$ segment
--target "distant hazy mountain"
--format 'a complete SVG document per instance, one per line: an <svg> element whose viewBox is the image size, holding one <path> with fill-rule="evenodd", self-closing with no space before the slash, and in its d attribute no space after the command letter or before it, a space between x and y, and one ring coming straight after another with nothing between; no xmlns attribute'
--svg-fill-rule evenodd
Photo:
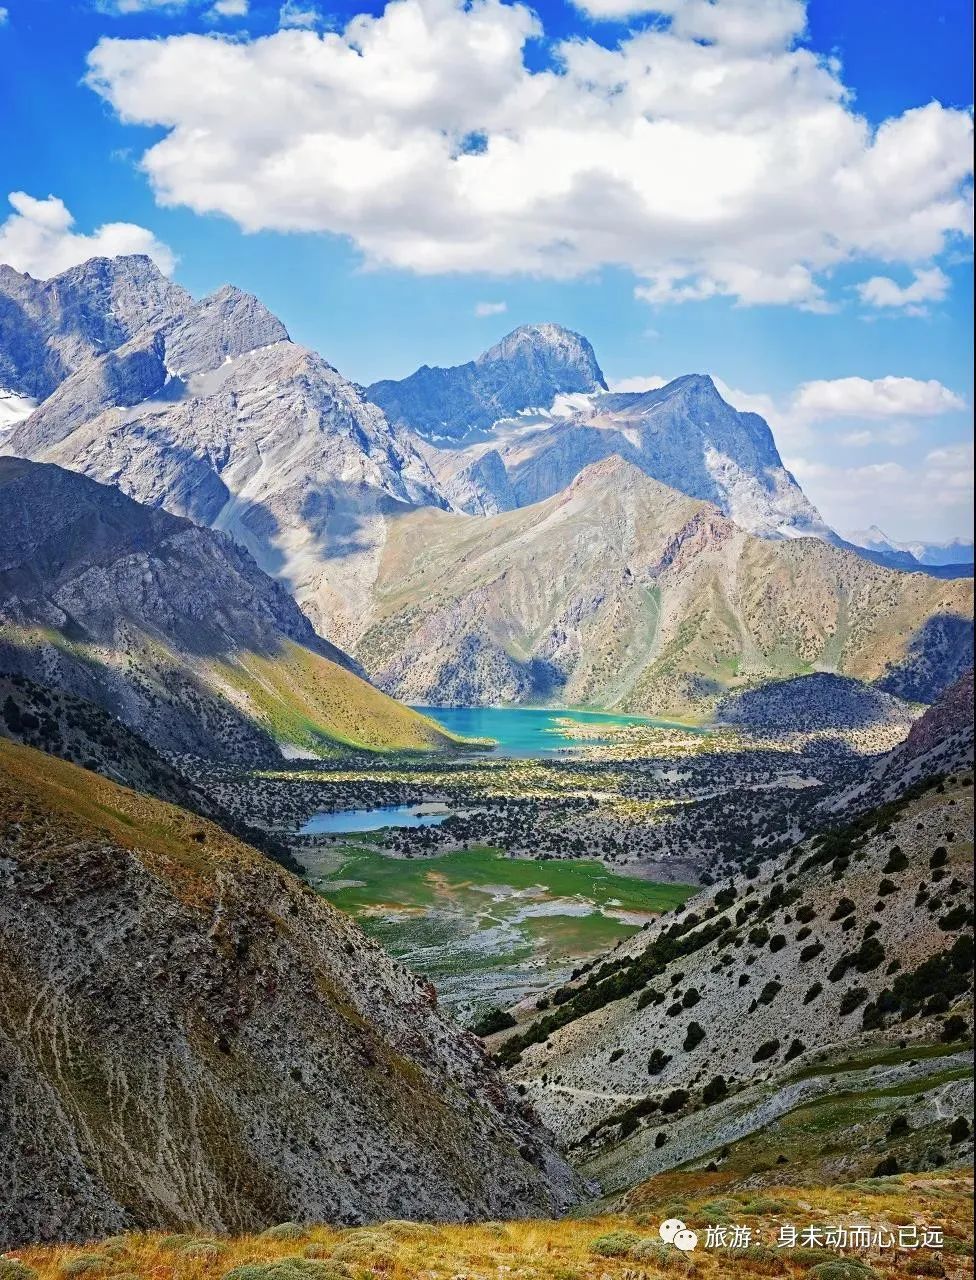
<svg viewBox="0 0 976 1280"><path fill-rule="evenodd" d="M606 391L606 383L588 339L559 325L548 323L520 326L472 362L449 368L424 366L402 381L385 380L371 384L365 394L381 407L394 425L409 427L427 439L455 441L489 428L497 421L530 408L548 409L558 394Z"/></svg>
<svg viewBox="0 0 976 1280"><path fill-rule="evenodd" d="M280 578L306 607L320 630L342 645L358 632L368 600L373 558L384 537L386 516L409 503L444 504L427 465L405 433L392 430L381 412L320 356L290 341L282 324L253 297L227 286L198 304L186 295L179 311L147 326L117 349L85 360L29 418L15 426L4 442L3 452L61 465L116 485L136 499L231 533L267 571Z"/></svg>
<svg viewBox="0 0 976 1280"><path fill-rule="evenodd" d="M567 489L533 506L478 519L431 509L412 512L393 524L377 570L371 624L353 651L380 685L408 702L479 703L534 701L612 706L666 715L706 715L727 690L819 669L884 683L886 691L908 700L930 700L972 663L972 583L890 571L812 537L767 541L746 533L712 505L651 480L632 464L612 457L586 468Z"/></svg>
<svg viewBox="0 0 976 1280"><path fill-rule="evenodd" d="M875 524L866 529L848 532L843 535L850 543L867 550L883 553L900 553L912 557L919 565L936 567L950 565L966 566L974 563L974 544L957 539L942 542L908 541L898 542L890 538Z"/></svg>
<svg viewBox="0 0 976 1280"><path fill-rule="evenodd" d="M244 761L280 761L282 753L309 752L342 742L368 748L442 746L447 741L434 725L369 686L345 655L320 638L284 588L260 570L246 551L224 535L132 501L117 490L60 468L0 457L0 670L18 673L99 704L160 750Z"/></svg>
<svg viewBox="0 0 976 1280"><path fill-rule="evenodd" d="M0 738L0 1042L4 1108L0 1139L4 1192L0 1249L31 1240L81 1240L129 1229L255 1231L283 1221L375 1222L390 1219L479 1219L556 1214L577 1197L577 1181L530 1110L494 1068L478 1041L439 1014L431 985L401 967L307 885L202 817L122 788L87 770ZM299 1274L341 1274L319 1260Z"/></svg>

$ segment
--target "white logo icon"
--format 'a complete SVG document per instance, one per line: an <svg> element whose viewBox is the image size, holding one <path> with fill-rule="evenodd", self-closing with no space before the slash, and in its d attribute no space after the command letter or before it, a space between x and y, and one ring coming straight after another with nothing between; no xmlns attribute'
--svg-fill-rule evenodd
<svg viewBox="0 0 976 1280"><path fill-rule="evenodd" d="M686 1252L696 1249L698 1242L698 1237L696 1233L688 1228L684 1222L678 1219L667 1219L659 1225L659 1234L664 1241L673 1245L680 1250Z"/></svg>

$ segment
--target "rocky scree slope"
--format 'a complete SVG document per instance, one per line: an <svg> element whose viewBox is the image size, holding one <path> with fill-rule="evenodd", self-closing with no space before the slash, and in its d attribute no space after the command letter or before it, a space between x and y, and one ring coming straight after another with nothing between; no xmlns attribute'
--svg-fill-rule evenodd
<svg viewBox="0 0 976 1280"><path fill-rule="evenodd" d="M344 745L383 749L444 747L449 740L436 726L372 688L345 655L320 638L282 586L268 577L231 538L132 501L116 489L53 466L0 457L0 668L82 697L106 709L159 750L252 763L280 763L282 751L311 753Z"/></svg>
<svg viewBox="0 0 976 1280"><path fill-rule="evenodd" d="M892 750L866 763L847 786L834 787L819 801L818 808L825 821L836 820L836 815L863 811L870 807L892 801L908 788L929 777L972 769L974 753L973 671L971 667L913 724L904 741Z"/></svg>
<svg viewBox="0 0 976 1280"><path fill-rule="evenodd" d="M575 1181L530 1111L500 1079L478 1041L439 1016L428 984L399 967L303 883L204 819L116 786L96 774L0 739L0 1056L5 1098L0 1143L5 1190L1 1242L83 1238L138 1227L252 1230L287 1219L353 1222L399 1217L446 1219L553 1213L575 1198Z"/></svg>
<svg viewBox="0 0 976 1280"><path fill-rule="evenodd" d="M352 652L381 686L408 702L457 704L531 701L624 708L664 716L705 716L729 689L824 668L865 681L885 680L903 698L929 701L972 663L972 583L895 573L815 539L768 541L748 535L711 505L661 485L617 457L589 467L566 491L532 507L478 519L436 510L417 510L395 521L377 567L372 623Z"/></svg>
<svg viewBox="0 0 976 1280"><path fill-rule="evenodd" d="M531 408L548 409L559 394L605 392L607 385L590 342L581 335L554 323L522 325L469 363L449 368L423 366L404 380L382 380L367 387L366 395L382 409L392 424L405 427L431 441L456 440L490 429L497 421Z"/></svg>
<svg viewBox="0 0 976 1280"><path fill-rule="evenodd" d="M84 361L4 442L3 452L70 468L119 487L134 499L231 533L266 571L283 580L325 635L345 647L368 613L373 564L386 535L387 522L410 503L443 503L427 465L404 433L392 430L380 411L320 356L290 341L284 326L253 297L227 285L199 303L187 298L177 311L145 325L120 347Z"/></svg>
<svg viewBox="0 0 976 1280"><path fill-rule="evenodd" d="M764 867L757 878L736 877L708 890L620 946L570 984L543 997L543 1008L518 1008L519 1024L500 1041L499 1057L584 1170L616 1188L691 1160L721 1168L729 1147L805 1103L843 1093L843 1062L858 1059L899 1068L887 1083L898 1091L929 1052L936 1056L971 1042L973 937L972 772L918 785L894 802L804 842ZM918 1090L918 1114L966 1114L971 1105L971 1056L942 1063L950 1075ZM834 1172L869 1173L880 1157L848 1131L837 1148ZM867 1095L855 1117L869 1129L874 1103ZM805 1157L822 1166L826 1152L807 1152ZM777 1168L772 1176L789 1181L789 1170ZM867 1076L856 1088L876 1089Z"/></svg>
<svg viewBox="0 0 976 1280"><path fill-rule="evenodd" d="M205 817L294 872L302 875L302 868L286 846L264 831L240 820L145 741L101 707L59 689L46 688L22 676L0 673L0 736L47 753L96 772L114 782Z"/></svg>

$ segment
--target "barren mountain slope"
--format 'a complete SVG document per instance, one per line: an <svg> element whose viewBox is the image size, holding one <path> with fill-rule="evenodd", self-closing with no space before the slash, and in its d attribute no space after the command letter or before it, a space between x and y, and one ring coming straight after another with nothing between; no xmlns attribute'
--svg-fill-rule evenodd
<svg viewBox="0 0 976 1280"><path fill-rule="evenodd" d="M0 736L98 772L111 781L208 818L299 875L303 869L284 843L233 815L178 768L105 709L65 691L39 685L23 676L0 673Z"/></svg>
<svg viewBox="0 0 976 1280"><path fill-rule="evenodd" d="M393 520L376 578L373 623L353 651L381 686L410 702L558 701L566 705L591 703L669 715L704 715L724 691L759 680L824 668L869 681L897 676L900 696L929 700L972 662L972 581L947 582L885 570L814 538L770 542L745 533L710 505L663 486L617 457L589 467L566 491L532 507L480 519L426 509Z"/></svg>
<svg viewBox="0 0 976 1280"><path fill-rule="evenodd" d="M397 965L302 882L198 816L136 794L50 756L0 740L0 1063L5 1084L0 1159L4 1172L3 1245L29 1239L76 1239L137 1226L245 1230L292 1218L352 1222L397 1217L463 1218L553 1212L574 1197L574 1180L534 1118L491 1067L479 1042L439 1017L429 986Z"/></svg>

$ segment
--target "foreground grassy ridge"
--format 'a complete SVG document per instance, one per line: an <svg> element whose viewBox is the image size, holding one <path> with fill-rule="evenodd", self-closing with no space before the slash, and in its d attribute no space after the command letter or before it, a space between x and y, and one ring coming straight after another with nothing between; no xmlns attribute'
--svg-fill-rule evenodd
<svg viewBox="0 0 976 1280"><path fill-rule="evenodd" d="M108 839L137 854L146 865L165 876L174 888L183 885L187 890L209 894L215 890L208 880L224 861L243 867L262 860L260 854L231 836L215 823L173 805L118 785L96 773L0 737L0 820L24 834L38 833L35 857L59 857L70 852L70 838L79 840ZM62 838L51 845L41 841L40 836L54 817Z"/></svg>
<svg viewBox="0 0 976 1280"><path fill-rule="evenodd" d="M502 1276L560 1280L655 1280L659 1277L691 1276L709 1280L737 1280L755 1276L809 1277L813 1280L904 1280L916 1276L943 1276L953 1280L972 1276L971 1175L958 1170L923 1176L877 1179L826 1188L781 1188L724 1195L708 1176L666 1175L632 1192L624 1212L591 1218L454 1225L390 1222L351 1230L283 1223L256 1235L229 1238L197 1235L129 1234L81 1246L26 1247L0 1261L2 1280L64 1280L85 1275L95 1280L330 1280L487 1280ZM879 1250L841 1253L820 1248L778 1249L776 1244L781 1224L822 1228L866 1224L887 1230L908 1225L941 1229L945 1240L943 1250ZM656 1227L667 1217L679 1217L700 1233L700 1246L690 1257L662 1244ZM705 1249L705 1226L730 1223L751 1228L753 1244L745 1249Z"/></svg>

